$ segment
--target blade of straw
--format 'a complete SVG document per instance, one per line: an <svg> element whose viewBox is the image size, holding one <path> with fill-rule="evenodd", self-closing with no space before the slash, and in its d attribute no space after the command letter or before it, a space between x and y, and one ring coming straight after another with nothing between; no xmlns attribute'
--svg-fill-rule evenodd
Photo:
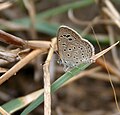
<svg viewBox="0 0 120 115"><path fill-rule="evenodd" d="M96 60L97 59L106 53L119 43L119 41L117 42L111 46L104 50L96 54L91 57L92 60Z"/></svg>

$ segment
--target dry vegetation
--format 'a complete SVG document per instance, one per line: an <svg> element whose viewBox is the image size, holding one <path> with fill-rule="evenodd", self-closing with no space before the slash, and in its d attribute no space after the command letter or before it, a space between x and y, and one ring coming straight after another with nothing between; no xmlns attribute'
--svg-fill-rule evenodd
<svg viewBox="0 0 120 115"><path fill-rule="evenodd" d="M119 88L120 76L120 60L119 56L120 52L119 44L116 46L108 53L104 57L97 59L95 63L91 64L88 68L82 68L82 72L79 72L74 69L70 72L63 72L63 66L56 63L59 57L57 50L57 43L56 34L58 29L60 25L66 25L71 27L78 31L82 36L90 41L94 45L96 52L98 52L106 48L120 40L119 36L120 34L120 16L119 12L120 2L119 0L62 0L58 1L52 0L0 0L0 67L0 71L1 75L0 80L0 105L1 103L0 112L3 115L8 115L10 114L17 115L22 113L22 115L26 114L35 115L37 114L42 115L88 115L119 115L120 110L119 108L120 92ZM44 104L40 104L43 102L43 95L44 97ZM25 107L27 109L24 111Z"/></svg>

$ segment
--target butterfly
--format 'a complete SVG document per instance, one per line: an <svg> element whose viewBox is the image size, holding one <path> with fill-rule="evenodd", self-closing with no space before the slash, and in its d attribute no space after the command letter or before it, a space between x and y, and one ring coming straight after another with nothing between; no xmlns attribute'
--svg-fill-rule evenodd
<svg viewBox="0 0 120 115"><path fill-rule="evenodd" d="M90 58L94 55L95 55L95 50L93 45L87 40L81 37L76 31L71 28L67 26L63 26L65 25L59 27L61 28L58 29L57 36L57 40L58 52L60 56L61 62L64 66L64 70L66 71L74 67L79 65L80 64L84 63L88 63L92 61Z"/></svg>

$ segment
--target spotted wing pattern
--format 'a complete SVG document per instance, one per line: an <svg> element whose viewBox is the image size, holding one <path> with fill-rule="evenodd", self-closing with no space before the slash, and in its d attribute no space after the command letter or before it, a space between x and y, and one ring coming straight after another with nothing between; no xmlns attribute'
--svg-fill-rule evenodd
<svg viewBox="0 0 120 115"><path fill-rule="evenodd" d="M58 31L57 40L58 50L60 57L62 61L63 66L64 64L65 69L75 67L73 66L78 66L80 64L84 63L91 62L90 57L94 55L94 48L92 44L87 40L82 38L76 31L66 26L60 26L59 30Z"/></svg>

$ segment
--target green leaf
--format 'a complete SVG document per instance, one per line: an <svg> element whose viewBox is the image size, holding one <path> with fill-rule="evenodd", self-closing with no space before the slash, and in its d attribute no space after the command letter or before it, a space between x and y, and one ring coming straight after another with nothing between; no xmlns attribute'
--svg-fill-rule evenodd
<svg viewBox="0 0 120 115"><path fill-rule="evenodd" d="M41 32L45 33L49 35L55 36L56 34L56 32L57 28L61 25L54 22L54 24L47 21L47 19L53 16L63 13L67 12L71 7L71 9L82 8L89 5L94 3L94 0L80 0L82 1L73 2L65 5L59 6L55 8L50 9L46 11L40 13L36 15L35 19L36 19L35 29L39 32ZM18 24L27 28L30 28L30 23L31 25L30 18L26 17L27 18L17 19L16 19L11 22ZM0 29L9 30L5 27L3 26L5 25L0 25Z"/></svg>
<svg viewBox="0 0 120 115"><path fill-rule="evenodd" d="M25 96L14 99L6 103L1 106L4 110L11 114L17 111L18 110L19 110L24 107L31 103L31 102L37 98L39 97L37 96L39 96L43 93L43 89L39 89L41 90L36 91Z"/></svg>
<svg viewBox="0 0 120 115"><path fill-rule="evenodd" d="M65 84L65 82L69 81L68 80L76 75L82 71L90 65L92 63L89 63L85 64L81 64L77 67L73 68L72 70L67 72L54 82L51 86L51 92L53 93L58 90L61 86ZM44 101L44 93L40 96L27 107L21 114L22 115L27 115L28 114L37 107Z"/></svg>
<svg viewBox="0 0 120 115"><path fill-rule="evenodd" d="M59 6L55 8L53 8L43 12L36 15L36 19L37 21L44 20L53 16L63 13L67 12L69 9L83 8L84 7L94 3L96 1L92 0L82 0L80 1L69 3L65 5ZM26 18L14 20L16 22L20 22L18 21L25 22L27 21L30 22L30 20L28 17Z"/></svg>

